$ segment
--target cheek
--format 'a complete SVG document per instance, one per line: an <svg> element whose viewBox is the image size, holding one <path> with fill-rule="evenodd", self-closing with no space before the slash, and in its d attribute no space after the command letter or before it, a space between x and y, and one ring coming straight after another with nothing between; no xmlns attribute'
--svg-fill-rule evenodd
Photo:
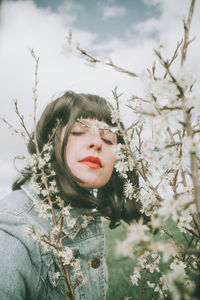
<svg viewBox="0 0 200 300"><path fill-rule="evenodd" d="M72 144L70 138L69 139L65 148L65 152L64 156L65 158L65 162L70 168L70 166L73 162L73 159L74 151L70 150L72 149Z"/></svg>
<svg viewBox="0 0 200 300"><path fill-rule="evenodd" d="M69 167L70 167L72 159L72 158L69 151L68 152L66 148L65 153L65 157L64 155L65 160L65 164Z"/></svg>
<svg viewBox="0 0 200 300"><path fill-rule="evenodd" d="M107 160L108 172L112 174L112 172L114 168L116 160L115 156L113 152L114 151L110 152L108 156L107 155Z"/></svg>
<svg viewBox="0 0 200 300"><path fill-rule="evenodd" d="M74 137L70 135L68 139L67 143L65 147L65 162L68 163L70 163L68 162L75 158L75 156L78 152L78 148L79 142L78 144L77 139L74 139Z"/></svg>

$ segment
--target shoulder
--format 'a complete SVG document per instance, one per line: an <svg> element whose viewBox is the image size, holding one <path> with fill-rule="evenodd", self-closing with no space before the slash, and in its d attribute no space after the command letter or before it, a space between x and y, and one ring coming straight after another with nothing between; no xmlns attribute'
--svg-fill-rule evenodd
<svg viewBox="0 0 200 300"><path fill-rule="evenodd" d="M36 288L39 284L41 260L41 253L38 245L31 237L26 234L26 229L29 225L30 222L28 212L31 208L31 202L22 190L12 192L0 200L0 263L1 267L0 274L0 289L4 297L4 293L12 298L16 294L16 298L20 292L20 294L25 295L25 286L31 292L31 283ZM11 288L15 284L15 290ZM33 273L37 275L34 279Z"/></svg>
<svg viewBox="0 0 200 300"><path fill-rule="evenodd" d="M18 190L10 193L6 196L4 198L0 199L0 230L5 230L8 232L18 236L22 239L25 237L24 232L24 228L31 224L37 222L31 216L31 212L34 208L33 203L29 197L22 190Z"/></svg>
<svg viewBox="0 0 200 300"><path fill-rule="evenodd" d="M41 228L42 227L37 218L32 201L23 190L18 190L13 192L12 192L0 200L0 266L1 264L0 273L0 288L1 292L9 293L10 297L14 300L14 295L22 294L26 292L23 288L26 288L31 294L31 291L42 291L44 282L47 275L44 266L43 261L47 258L43 256L38 242L34 240L31 236L27 234L28 228L33 225L37 228ZM9 286L13 286L17 287L12 296L12 289L9 291Z"/></svg>
<svg viewBox="0 0 200 300"><path fill-rule="evenodd" d="M0 199L0 213L7 212L11 212L15 214L20 214L24 212L28 212L33 206L31 199L25 194L23 190L17 190L11 192L7 195L4 197Z"/></svg>
<svg viewBox="0 0 200 300"><path fill-rule="evenodd" d="M32 224L32 219L30 215L30 210L31 212L33 206L32 202L21 189L16 191L12 192L0 200L0 235L2 236L1 241L1 247L7 248L6 243L9 242L13 242L13 247L19 243L23 245L28 249L35 248L35 246L30 238L26 232L27 228Z"/></svg>

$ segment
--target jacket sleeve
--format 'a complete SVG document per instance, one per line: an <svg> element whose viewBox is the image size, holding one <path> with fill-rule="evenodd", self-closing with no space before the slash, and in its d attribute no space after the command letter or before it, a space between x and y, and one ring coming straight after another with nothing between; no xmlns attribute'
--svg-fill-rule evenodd
<svg viewBox="0 0 200 300"><path fill-rule="evenodd" d="M31 280L34 277L32 273L33 268L29 254L25 246L18 240L13 236L5 232L1 231L0 232L0 290L1 300L8 300L12 299L19 300L26 299L26 296L29 291L29 287Z"/></svg>
<svg viewBox="0 0 200 300"><path fill-rule="evenodd" d="M22 227L24 228L21 223L16 221L17 217L10 214L0 214L0 300L9 300L13 299L17 300L34 299L40 299L36 296L41 294L42 289L42 299L45 299L44 295L46 294L40 275L41 265L41 257L38 245L35 241L26 236Z"/></svg>

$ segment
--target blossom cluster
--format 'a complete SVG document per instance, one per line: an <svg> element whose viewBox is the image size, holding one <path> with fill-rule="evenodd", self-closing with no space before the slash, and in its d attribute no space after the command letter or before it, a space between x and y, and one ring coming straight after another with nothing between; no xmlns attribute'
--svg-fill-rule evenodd
<svg viewBox="0 0 200 300"><path fill-rule="evenodd" d="M126 181L124 188L124 195L131 201L140 201L141 205L140 212L144 217L138 222L134 222L128 226L126 239L117 245L117 253L121 255L128 255L134 259L137 257L137 264L130 279L132 284L141 290L138 295L142 296L147 288L151 288L154 293L158 293L163 300L169 297L176 299L191 299L197 293L199 282L200 266L197 262L200 254L200 196L199 192L200 180L200 107L199 103L200 93L194 83L199 81L193 71L189 69L186 63L181 65L180 69L174 69L168 66L168 61L163 58L160 52L156 52L159 60L164 68L163 76L157 77L155 71L144 72L139 76L144 86L144 93L142 97L133 96L128 102L128 106L133 115L134 126L126 130L119 127L119 133L123 136L125 143L117 145L115 149L116 161L116 169ZM128 173L134 169L138 172L140 179L140 184L138 188L134 187L129 179ZM113 115L113 122L121 124L118 97L116 97L118 113L115 108ZM153 272L159 273L157 282L150 280ZM160 240L155 237L159 234Z"/></svg>
<svg viewBox="0 0 200 300"><path fill-rule="evenodd" d="M71 215L72 207L64 202L58 189L56 175L51 163L51 160L53 149L51 142L48 142L43 148L41 152L37 152L31 155L27 160L27 167L32 170L31 187L36 196L33 201L35 209L40 217L46 220L50 227L48 232L45 232L32 226L25 230L33 239L40 243L43 252L51 252L53 257L51 263L56 263L59 267L59 272L54 272L51 276L53 281L62 280L66 280L65 275L67 271L70 279L72 275L77 284L84 283L85 281L84 275L81 266L81 260L77 258L72 249L65 245L65 241L72 233L77 232L82 228L86 228L90 222L94 220L94 216L81 215L81 222Z"/></svg>

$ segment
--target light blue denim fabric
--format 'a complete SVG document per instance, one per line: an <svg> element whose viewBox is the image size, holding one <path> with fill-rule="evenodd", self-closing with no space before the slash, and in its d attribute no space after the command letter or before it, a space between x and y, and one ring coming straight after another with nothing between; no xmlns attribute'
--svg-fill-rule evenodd
<svg viewBox="0 0 200 300"><path fill-rule="evenodd" d="M59 270L57 264L50 264L52 258L52 254L42 252L38 243L25 233L25 228L31 225L48 233L49 225L47 220L40 218L34 208L32 200L35 196L32 191L30 184L25 184L21 190L15 191L0 200L0 300L61 300L65 299L62 293L62 283L58 280L54 280L52 276L54 272ZM80 258L82 270L87 281L83 284L80 284L75 290L76 300L102 300L106 298L107 282L107 268L105 258L105 241L102 223L100 218L96 217L94 222L91 222L86 228L82 228L72 236L68 237L64 245L73 248L76 258ZM72 214L76 217L86 213L85 209L72 208ZM67 226L63 231L67 230Z"/></svg>

